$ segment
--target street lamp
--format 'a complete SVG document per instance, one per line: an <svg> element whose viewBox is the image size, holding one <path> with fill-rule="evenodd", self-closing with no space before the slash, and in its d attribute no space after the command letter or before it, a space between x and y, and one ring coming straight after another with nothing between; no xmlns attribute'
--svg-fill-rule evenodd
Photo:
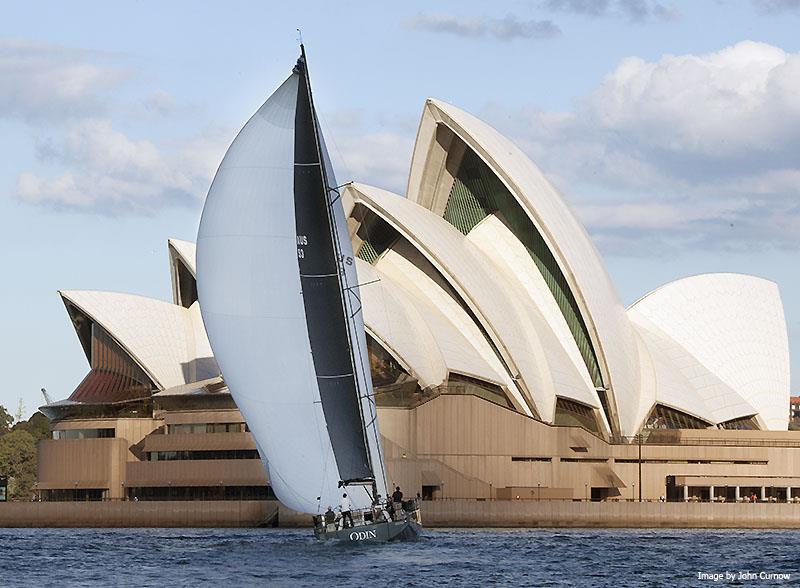
<svg viewBox="0 0 800 588"><path fill-rule="evenodd" d="M639 489L639 502L643 501L642 500L642 435L641 431L637 436L638 444L638 467Z"/></svg>
<svg viewBox="0 0 800 588"><path fill-rule="evenodd" d="M541 483L537 482L537 503L540 499L540 484Z"/></svg>

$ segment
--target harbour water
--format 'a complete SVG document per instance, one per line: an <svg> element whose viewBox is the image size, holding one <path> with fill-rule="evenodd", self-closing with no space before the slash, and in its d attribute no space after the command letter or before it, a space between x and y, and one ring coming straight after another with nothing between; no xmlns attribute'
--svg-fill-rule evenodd
<svg viewBox="0 0 800 588"><path fill-rule="evenodd" d="M0 529L0 583L4 586L302 586L506 586L637 586L800 585L800 531L686 530L430 529L419 542L367 546L341 543L319 543L310 536L310 529Z"/></svg>

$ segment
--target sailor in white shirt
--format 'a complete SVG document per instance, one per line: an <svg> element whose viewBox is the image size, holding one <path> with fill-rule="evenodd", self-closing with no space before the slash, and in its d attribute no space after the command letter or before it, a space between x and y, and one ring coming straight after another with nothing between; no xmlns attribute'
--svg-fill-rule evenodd
<svg viewBox="0 0 800 588"><path fill-rule="evenodd" d="M343 527L353 527L354 525L352 516L351 511L351 505L350 500L347 494L343 492L342 498L340 502L340 509L342 517L341 519Z"/></svg>

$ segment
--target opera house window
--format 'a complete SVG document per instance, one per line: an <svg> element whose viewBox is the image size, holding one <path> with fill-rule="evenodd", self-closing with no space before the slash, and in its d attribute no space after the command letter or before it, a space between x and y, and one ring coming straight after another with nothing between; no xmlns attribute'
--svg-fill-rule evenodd
<svg viewBox="0 0 800 588"><path fill-rule="evenodd" d="M663 405L657 404L652 411L643 428L648 430L661 429L704 429L710 427L709 423L680 411Z"/></svg>
<svg viewBox="0 0 800 588"><path fill-rule="evenodd" d="M82 439L105 438L115 438L115 428L98 428L96 429L74 429L56 430L52 431L52 437L54 440L69 439Z"/></svg>

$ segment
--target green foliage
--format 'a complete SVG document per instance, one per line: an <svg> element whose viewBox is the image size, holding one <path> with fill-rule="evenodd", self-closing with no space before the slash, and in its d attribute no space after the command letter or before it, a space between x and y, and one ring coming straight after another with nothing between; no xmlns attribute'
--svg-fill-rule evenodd
<svg viewBox="0 0 800 588"><path fill-rule="evenodd" d="M7 433L0 438L0 473L9 477L8 498L30 499L37 476L37 454L36 441L29 431L18 429Z"/></svg>
<svg viewBox="0 0 800 588"><path fill-rule="evenodd" d="M51 431L49 421L42 413L37 411L26 421L22 421L15 424L12 430L23 430L29 432L37 442L43 439L47 439L51 437Z"/></svg>
<svg viewBox="0 0 800 588"><path fill-rule="evenodd" d="M30 500L37 477L37 444L39 440L50 438L50 427L48 419L41 413L37 412L26 421L20 421L12 425L14 420L4 407L0 405L0 475L8 477L8 499Z"/></svg>

